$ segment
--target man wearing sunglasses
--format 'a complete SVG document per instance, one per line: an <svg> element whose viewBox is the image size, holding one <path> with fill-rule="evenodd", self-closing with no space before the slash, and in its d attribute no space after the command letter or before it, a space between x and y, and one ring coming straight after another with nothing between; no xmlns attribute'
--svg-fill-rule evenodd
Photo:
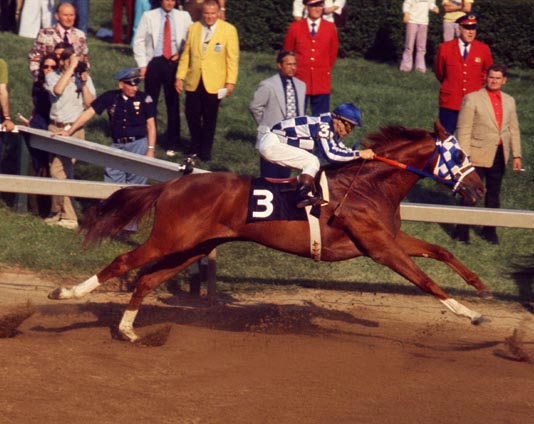
<svg viewBox="0 0 534 424"><path fill-rule="evenodd" d="M69 129L54 133L58 135L70 136L85 125L96 114L100 114L107 109L111 127L112 142L111 147L133 153L154 157L154 152L156 140L155 109L153 99L143 92L138 91L138 86L140 82L140 72L138 68L127 68L116 74L115 78L118 82L119 89L105 92L94 100L89 108L82 113ZM105 181L123 184L145 184L148 178L117 169L105 168Z"/></svg>
<svg viewBox="0 0 534 424"><path fill-rule="evenodd" d="M263 137L257 145L258 150L264 159L276 164L301 170L297 192L296 207L301 208L313 205L319 205L324 202L321 193L316 190L314 181L322 163L339 163L351 161L361 158L367 160L374 159L374 152L370 149L360 150L353 150L345 146L341 140L345 136L351 134L355 126L361 127L361 112L353 103L343 103L337 107L330 113L325 113L318 116L302 116L281 121L274 125Z"/></svg>

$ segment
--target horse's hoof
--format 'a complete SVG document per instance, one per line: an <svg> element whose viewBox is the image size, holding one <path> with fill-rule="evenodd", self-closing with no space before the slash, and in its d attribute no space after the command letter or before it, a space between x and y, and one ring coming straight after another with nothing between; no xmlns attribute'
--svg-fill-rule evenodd
<svg viewBox="0 0 534 424"><path fill-rule="evenodd" d="M140 339L134 331L130 328L118 328L117 335L120 340L127 341L133 343L135 343Z"/></svg>
<svg viewBox="0 0 534 424"><path fill-rule="evenodd" d="M481 324L484 320L483 316L481 314L477 314L477 315L471 318L471 324L477 326Z"/></svg>
<svg viewBox="0 0 534 424"><path fill-rule="evenodd" d="M490 300L494 298L492 294L489 290L482 290L477 292L478 297L485 300Z"/></svg>
<svg viewBox="0 0 534 424"><path fill-rule="evenodd" d="M54 300L58 300L65 299L65 290L62 288L57 288L48 294L48 298Z"/></svg>

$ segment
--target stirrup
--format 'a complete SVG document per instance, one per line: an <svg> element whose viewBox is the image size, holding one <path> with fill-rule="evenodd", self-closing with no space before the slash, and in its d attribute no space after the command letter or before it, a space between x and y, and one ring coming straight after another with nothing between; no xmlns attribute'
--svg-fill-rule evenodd
<svg viewBox="0 0 534 424"><path fill-rule="evenodd" d="M307 206L311 206L320 205L324 202L323 197L318 194L316 194L310 197L306 197L302 199L297 201L296 207L299 208L303 208Z"/></svg>

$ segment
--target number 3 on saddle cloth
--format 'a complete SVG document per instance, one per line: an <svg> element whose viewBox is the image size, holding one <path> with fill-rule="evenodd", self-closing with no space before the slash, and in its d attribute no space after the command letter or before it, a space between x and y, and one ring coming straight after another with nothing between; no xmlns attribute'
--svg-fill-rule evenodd
<svg viewBox="0 0 534 424"><path fill-rule="evenodd" d="M321 239L319 223L320 210L320 206L308 206L304 208L296 208L296 196L297 178L282 180L257 178L252 180L249 193L248 201L247 224L255 222L280 220L291 221L308 221L310 229L310 250L311 256L314 260L319 261L321 252ZM324 173L321 173L319 186L326 205L329 198L328 185Z"/></svg>

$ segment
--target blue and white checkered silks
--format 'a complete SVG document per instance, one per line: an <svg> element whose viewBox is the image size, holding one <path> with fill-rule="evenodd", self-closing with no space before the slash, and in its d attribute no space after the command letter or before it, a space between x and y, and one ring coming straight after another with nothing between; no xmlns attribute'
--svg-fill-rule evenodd
<svg viewBox="0 0 534 424"><path fill-rule="evenodd" d="M454 136L450 135L447 139L443 140L436 139L436 146L439 156L434 169L433 174L439 178L450 181L453 186L453 192L456 192L459 188L465 176L474 171L474 168L469 159Z"/></svg>
<svg viewBox="0 0 534 424"><path fill-rule="evenodd" d="M300 116L293 119L288 119L277 123L271 128L271 132L277 135L280 141L294 147L306 150L312 153L318 157L321 163L330 162L346 162L359 157L359 152L351 149L344 145L334 133L332 116L329 112L318 116Z"/></svg>

